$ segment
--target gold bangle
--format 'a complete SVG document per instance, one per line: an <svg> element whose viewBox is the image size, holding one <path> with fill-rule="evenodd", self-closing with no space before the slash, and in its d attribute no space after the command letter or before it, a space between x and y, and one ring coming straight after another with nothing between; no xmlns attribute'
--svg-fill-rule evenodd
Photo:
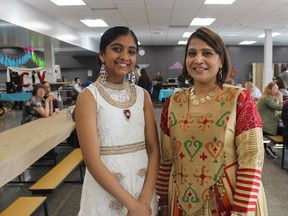
<svg viewBox="0 0 288 216"><path fill-rule="evenodd" d="M233 211L229 212L231 213L231 216L245 216L248 214L239 212Z"/></svg>

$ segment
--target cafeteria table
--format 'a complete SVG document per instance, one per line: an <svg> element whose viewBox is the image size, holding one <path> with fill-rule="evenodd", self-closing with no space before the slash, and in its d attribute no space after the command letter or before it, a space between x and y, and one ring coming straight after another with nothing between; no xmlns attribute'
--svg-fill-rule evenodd
<svg viewBox="0 0 288 216"><path fill-rule="evenodd" d="M17 93L0 93L0 100L3 101L27 101L32 98L32 93L30 92L21 92Z"/></svg>
<svg viewBox="0 0 288 216"><path fill-rule="evenodd" d="M75 124L72 119L67 118L67 109L65 109L47 118L41 118L17 127L4 131L0 133L0 188L7 183L25 171L29 167L49 151L68 138L71 133L75 128Z"/></svg>
<svg viewBox="0 0 288 216"><path fill-rule="evenodd" d="M161 89L158 96L159 101L163 101L161 100L166 99L176 91L173 89Z"/></svg>

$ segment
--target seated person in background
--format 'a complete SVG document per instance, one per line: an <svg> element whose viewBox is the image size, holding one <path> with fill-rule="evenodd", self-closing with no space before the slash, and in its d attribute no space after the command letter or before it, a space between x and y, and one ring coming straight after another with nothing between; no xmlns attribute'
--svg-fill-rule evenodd
<svg viewBox="0 0 288 216"><path fill-rule="evenodd" d="M43 85L39 84L34 86L32 93L32 98L28 101L25 103L21 124L24 124L42 117L46 118L52 115L53 110L53 106L52 101L54 100L54 96L53 95L49 95L46 99L44 99L45 93L45 89Z"/></svg>
<svg viewBox="0 0 288 216"><path fill-rule="evenodd" d="M45 81L43 84L43 85L45 89L45 94L44 99L46 100L51 94L54 98L53 102L52 100L53 106L53 112L55 112L55 109L58 108L59 108L59 101L58 101L53 93L52 91L51 93L51 88L49 83Z"/></svg>
<svg viewBox="0 0 288 216"><path fill-rule="evenodd" d="M283 124L283 134L282 132L284 146L282 147L285 148L285 146L288 150L288 100L285 100L283 104L282 110L282 114L281 116Z"/></svg>
<svg viewBox="0 0 288 216"><path fill-rule="evenodd" d="M278 89L278 87L276 83L270 82L265 88L262 95L259 100L257 104L257 107L261 116L263 123L263 134L266 135L282 135L282 130L279 126L280 114L278 112L282 110L283 100L282 94ZM271 141L268 144L264 143L265 150L267 155L269 155L274 158L278 158L272 147L276 144Z"/></svg>
<svg viewBox="0 0 288 216"><path fill-rule="evenodd" d="M79 77L76 77L74 80L75 83L74 83L72 91L72 98L73 102L76 102L78 95L82 90L81 83L81 81Z"/></svg>
<svg viewBox="0 0 288 216"><path fill-rule="evenodd" d="M3 105L1 101L0 102L0 118L4 117L5 111L4 105Z"/></svg>
<svg viewBox="0 0 288 216"><path fill-rule="evenodd" d="M278 86L279 90L282 94L283 96L283 100L286 100L288 97L287 84L284 79L278 76L277 78L276 76L276 83Z"/></svg>
<svg viewBox="0 0 288 216"><path fill-rule="evenodd" d="M250 81L246 81L245 83L245 87L250 93L253 98L257 101L262 95L262 94L259 88L258 88Z"/></svg>
<svg viewBox="0 0 288 216"><path fill-rule="evenodd" d="M283 135L283 141L286 148L288 149L288 100L287 100L285 101L284 101L282 109L282 114L281 116L283 124L283 132L282 137Z"/></svg>

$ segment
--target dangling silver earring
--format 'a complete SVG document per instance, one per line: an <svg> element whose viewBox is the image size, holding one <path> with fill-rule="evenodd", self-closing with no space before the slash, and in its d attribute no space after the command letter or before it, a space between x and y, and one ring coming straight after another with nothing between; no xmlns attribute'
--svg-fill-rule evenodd
<svg viewBox="0 0 288 216"><path fill-rule="evenodd" d="M223 74L222 68L219 68L218 74L218 78L221 82L223 78L223 76L222 72Z"/></svg>
<svg viewBox="0 0 288 216"><path fill-rule="evenodd" d="M103 84L105 83L107 78L108 74L106 70L105 64L102 63L99 74L100 79Z"/></svg>
<svg viewBox="0 0 288 216"><path fill-rule="evenodd" d="M133 70L130 72L130 80L132 85L134 85L136 82L136 76Z"/></svg>

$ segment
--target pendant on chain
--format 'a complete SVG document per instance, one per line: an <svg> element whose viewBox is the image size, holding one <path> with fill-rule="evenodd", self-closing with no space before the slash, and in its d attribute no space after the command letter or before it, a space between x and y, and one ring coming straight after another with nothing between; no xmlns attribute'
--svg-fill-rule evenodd
<svg viewBox="0 0 288 216"><path fill-rule="evenodd" d="M124 117L125 117L128 122L131 116L131 111L128 109L126 109L122 112L124 113Z"/></svg>

